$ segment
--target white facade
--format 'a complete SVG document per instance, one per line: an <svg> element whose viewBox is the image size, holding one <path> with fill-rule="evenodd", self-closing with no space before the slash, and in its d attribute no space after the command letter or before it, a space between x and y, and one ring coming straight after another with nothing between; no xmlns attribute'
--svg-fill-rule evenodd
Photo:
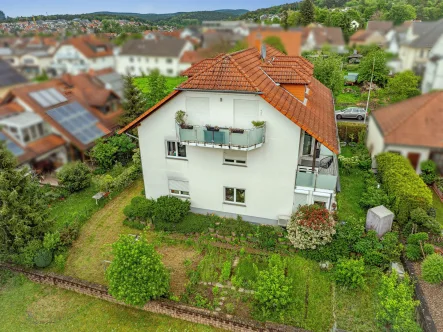
<svg viewBox="0 0 443 332"><path fill-rule="evenodd" d="M114 55L90 58L87 57L76 48L71 45L62 45L55 53L53 58L52 67L56 70L58 74L67 73L74 75L84 72L86 72L91 69L94 70L101 70L107 68L115 68L115 59Z"/></svg>
<svg viewBox="0 0 443 332"><path fill-rule="evenodd" d="M429 54L430 61L427 62L422 84L422 94L427 93L433 90L439 90L443 89L443 37L440 37L434 46Z"/></svg>
<svg viewBox="0 0 443 332"><path fill-rule="evenodd" d="M177 95L145 119L138 128L146 196L155 199L164 195L177 195L191 200L191 209L198 213L214 213L224 216L240 215L247 221L270 224L277 224L278 216L289 216L301 201L295 193L295 185L299 159L300 143L303 131L258 95L234 93L198 92L185 91ZM253 127L251 121L266 121L265 144L249 151L235 151L228 149L186 145L186 158L168 156L168 142L178 142L179 138L175 121L175 113L180 110L186 111L188 124L204 126L210 124L214 126L240 128L248 129ZM244 203L226 202L225 197L225 188L232 188L244 190ZM303 204L312 204L315 198L312 194L314 188L307 188ZM327 204L331 203L332 191L317 191L318 196L324 195L328 197ZM243 164L236 164L227 160L236 159L241 160Z"/></svg>
<svg viewBox="0 0 443 332"><path fill-rule="evenodd" d="M379 154L384 152L388 152L397 153L409 159L408 156L410 154L419 154L418 164L416 169L416 173L421 174L420 163L424 161L429 160L431 151L430 148L425 147L407 146L403 145L385 144L383 135L376 122L371 116L370 118L368 127L367 146L373 160L372 168L376 168L375 157Z"/></svg>
<svg viewBox="0 0 443 332"><path fill-rule="evenodd" d="M413 48L406 45L401 45L399 53L399 58L401 62L401 70L404 71L408 70L412 70L416 67L421 65L425 65L428 61L428 56L431 49L429 48Z"/></svg>
<svg viewBox="0 0 443 332"><path fill-rule="evenodd" d="M180 60L184 52L193 50L193 44L187 41L180 53L174 56L153 56L148 54L142 55L132 55L122 54L118 55L116 70L119 74L124 75L130 74L134 76L140 76L144 74L148 74L154 70L159 70L160 74L170 77L174 77L179 76L181 72L189 68L192 65L188 63L181 63Z"/></svg>

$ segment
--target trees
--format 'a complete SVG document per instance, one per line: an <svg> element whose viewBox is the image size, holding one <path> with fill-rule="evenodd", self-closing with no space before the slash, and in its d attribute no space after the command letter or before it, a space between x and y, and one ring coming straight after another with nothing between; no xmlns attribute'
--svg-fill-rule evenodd
<svg viewBox="0 0 443 332"><path fill-rule="evenodd" d="M362 60L359 67L359 74L358 81L362 82L366 81L371 82L372 71L373 73L373 82L380 86L385 86L388 79L389 70L386 64L387 60L386 58L386 54L382 49L377 51L373 51L367 54Z"/></svg>
<svg viewBox="0 0 443 332"><path fill-rule="evenodd" d="M313 0L303 0L300 5L301 23L305 26L309 25L310 23L314 22L315 14L315 7L312 1Z"/></svg>
<svg viewBox="0 0 443 332"><path fill-rule="evenodd" d="M422 264L422 276L425 281L434 284L438 284L443 282L443 257L438 254L431 254L425 258Z"/></svg>
<svg viewBox="0 0 443 332"><path fill-rule="evenodd" d="M266 44L273 47L282 52L285 54L287 54L286 50L280 37L276 36L268 36L263 40L264 44Z"/></svg>
<svg viewBox="0 0 443 332"><path fill-rule="evenodd" d="M74 192L79 191L90 186L91 182L91 172L87 165L81 162L77 161L78 162L72 162L64 165L61 169L57 174L57 178L61 185L69 191Z"/></svg>
<svg viewBox="0 0 443 332"><path fill-rule="evenodd" d="M297 26L301 24L301 15L299 11L293 11L291 9L288 13L288 15L287 22L289 27L293 26Z"/></svg>
<svg viewBox="0 0 443 332"><path fill-rule="evenodd" d="M37 250L42 249L42 241L45 233L52 227L52 223L48 216L47 202L43 198L44 196L37 181L32 178L27 169L16 169L17 165L14 157L6 148L4 144L0 143L0 260L8 260L25 265L32 266L34 261L34 256Z"/></svg>
<svg viewBox="0 0 443 332"><path fill-rule="evenodd" d="M169 289L169 273L162 263L160 255L155 250L153 245L149 244L144 234L140 238L136 239L129 235L124 235L120 236L119 240L112 245L112 253L114 258L106 272L106 276L109 283L109 293L117 299L132 305L144 305L148 300L158 298L168 293Z"/></svg>
<svg viewBox="0 0 443 332"><path fill-rule="evenodd" d="M148 82L147 103L147 107L150 108L153 106L167 95L166 78L160 74L159 70L153 70L148 77Z"/></svg>
<svg viewBox="0 0 443 332"><path fill-rule="evenodd" d="M135 86L134 81L132 76L129 75L124 78L124 96L122 104L124 111L119 120L119 124L122 126L125 126L134 120L143 113L146 109L146 101L144 96L142 92Z"/></svg>
<svg viewBox="0 0 443 332"><path fill-rule="evenodd" d="M332 55L325 57L321 56L321 55L313 60L314 66L314 77L326 86L332 91L335 96L341 93L344 86L344 78L343 74L341 70L342 60L339 56L330 54Z"/></svg>
<svg viewBox="0 0 443 332"><path fill-rule="evenodd" d="M103 138L97 140L96 145L92 148L91 152L91 156L95 161L98 165L102 171L106 171L112 168L117 161L123 164L127 164L131 160L134 149L137 147L135 143L132 142L131 138L126 135L115 135L105 139Z"/></svg>
<svg viewBox="0 0 443 332"><path fill-rule="evenodd" d="M418 89L420 77L416 75L411 71L405 71L395 75L394 77L389 79L386 88L387 95L388 95L392 102L398 102L415 96L420 95L420 90Z"/></svg>
<svg viewBox="0 0 443 332"><path fill-rule="evenodd" d="M399 25L406 21L410 20L414 20L416 17L416 11L414 7L414 6L404 3L395 3L387 13L386 18L393 21L395 25Z"/></svg>

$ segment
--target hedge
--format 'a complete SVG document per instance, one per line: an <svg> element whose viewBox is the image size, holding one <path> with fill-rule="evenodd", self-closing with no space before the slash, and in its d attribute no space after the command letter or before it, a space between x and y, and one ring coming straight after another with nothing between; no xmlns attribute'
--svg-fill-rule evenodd
<svg viewBox="0 0 443 332"><path fill-rule="evenodd" d="M359 142L360 138L362 134L359 135L360 132L365 132L366 130L366 125L361 123L360 123L338 122L337 124L339 139L340 137L340 141L347 142L354 141L352 142L361 143L365 143L363 142ZM349 136L353 133L353 139Z"/></svg>
<svg viewBox="0 0 443 332"><path fill-rule="evenodd" d="M376 157L378 169L383 186L388 195L394 198L393 205L393 209L398 221L405 222L409 219L411 211L417 208L422 208L427 212L432 205L432 193L420 177L416 173L407 159L401 155L390 153L382 153Z"/></svg>

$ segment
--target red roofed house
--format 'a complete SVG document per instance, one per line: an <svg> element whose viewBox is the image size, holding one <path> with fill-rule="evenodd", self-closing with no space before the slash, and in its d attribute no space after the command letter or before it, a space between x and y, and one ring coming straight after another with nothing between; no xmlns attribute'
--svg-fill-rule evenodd
<svg viewBox="0 0 443 332"><path fill-rule="evenodd" d="M313 65L304 58L297 56L286 56L272 47L264 47L261 52L254 48L203 60L184 72L188 79L165 98L119 132L123 132L138 126L146 196L154 198L164 195L169 195L191 200L191 211L199 213L213 213L223 216L240 216L248 221L265 224L285 224L293 211L297 210L300 205L317 203L331 209L334 205L338 173L336 155L339 151L332 95L328 89L313 77ZM178 111L185 111L185 122L176 123Z"/></svg>
<svg viewBox="0 0 443 332"><path fill-rule="evenodd" d="M380 109L373 112L369 121L367 145L372 157L384 152L391 152L400 154L409 159L414 169L419 173L421 172L420 165L421 161L431 160L435 161L441 174L443 173L443 92L439 91L418 96ZM375 160L372 166L376 167Z"/></svg>
<svg viewBox="0 0 443 332"><path fill-rule="evenodd" d="M53 61L51 68L59 75L66 73L75 75L90 70L101 70L107 68L115 68L115 59L112 46L108 41L102 40L93 35L82 35L84 36L73 37L61 43L55 52L53 57Z"/></svg>

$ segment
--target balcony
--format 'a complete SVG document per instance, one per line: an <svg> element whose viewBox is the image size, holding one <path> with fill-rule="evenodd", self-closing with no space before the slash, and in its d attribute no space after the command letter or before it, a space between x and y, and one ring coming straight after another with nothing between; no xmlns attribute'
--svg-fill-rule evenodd
<svg viewBox="0 0 443 332"><path fill-rule="evenodd" d="M249 129L233 130L229 128L211 128L213 129L202 126L192 125L187 128L182 127L178 124L176 124L176 128L180 142L185 145L194 146L213 148L230 149L235 150L248 151L256 149L262 146L265 141L265 137L266 125Z"/></svg>
<svg viewBox="0 0 443 332"><path fill-rule="evenodd" d="M296 187L303 187L335 191L336 190L338 175L338 165L336 156L324 156L320 155L315 161L314 170L312 170L312 160L305 159L301 159L298 167L296 179Z"/></svg>

